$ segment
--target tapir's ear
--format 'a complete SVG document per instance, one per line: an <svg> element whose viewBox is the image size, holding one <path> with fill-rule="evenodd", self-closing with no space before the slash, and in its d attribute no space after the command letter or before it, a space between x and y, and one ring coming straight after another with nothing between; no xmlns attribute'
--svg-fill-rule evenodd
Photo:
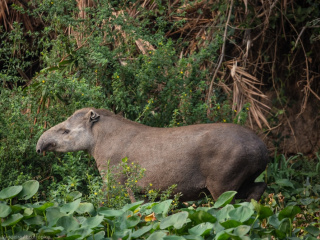
<svg viewBox="0 0 320 240"><path fill-rule="evenodd" d="M89 122L93 122L91 123L96 122L99 120L100 116L100 115L95 112L94 110L90 110L90 114L89 112L90 115Z"/></svg>

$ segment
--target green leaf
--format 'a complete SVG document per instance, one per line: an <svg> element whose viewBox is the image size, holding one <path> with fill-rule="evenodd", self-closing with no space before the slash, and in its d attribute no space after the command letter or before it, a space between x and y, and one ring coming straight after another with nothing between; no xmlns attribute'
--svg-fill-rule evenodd
<svg viewBox="0 0 320 240"><path fill-rule="evenodd" d="M243 224L241 223L243 222L241 222L231 219L228 220L223 222L220 222L220 225L227 229L231 228L235 228Z"/></svg>
<svg viewBox="0 0 320 240"><path fill-rule="evenodd" d="M1 225L4 227L11 226L17 224L23 217L23 215L19 213L15 214L13 214L8 217L5 221L3 221Z"/></svg>
<svg viewBox="0 0 320 240"><path fill-rule="evenodd" d="M289 187L294 188L294 185L287 179L277 179L275 183L280 186L283 187Z"/></svg>
<svg viewBox="0 0 320 240"><path fill-rule="evenodd" d="M13 205L11 206L12 212L13 213L19 213L21 210L26 208L27 207L19 204L15 204L17 205Z"/></svg>
<svg viewBox="0 0 320 240"><path fill-rule="evenodd" d="M170 206L172 202L172 200L166 200L162 202L161 202L158 204L152 207L152 211L153 210L155 214L162 214L162 216L166 216L169 210Z"/></svg>
<svg viewBox="0 0 320 240"><path fill-rule="evenodd" d="M105 232L103 231L101 231L97 233L92 236L92 235L87 238L87 240L100 240L104 239L105 236Z"/></svg>
<svg viewBox="0 0 320 240"><path fill-rule="evenodd" d="M73 201L81 197L82 195L83 194L78 191L74 191L72 192L68 194L67 193L66 199L67 197L67 201Z"/></svg>
<svg viewBox="0 0 320 240"><path fill-rule="evenodd" d="M33 214L34 210L33 208L25 208L24 211L23 215L25 216L29 216Z"/></svg>
<svg viewBox="0 0 320 240"><path fill-rule="evenodd" d="M280 223L279 228L278 226L278 231L282 232L283 233L287 234L291 232L291 228L290 219L288 218L284 218Z"/></svg>
<svg viewBox="0 0 320 240"><path fill-rule="evenodd" d="M30 231L23 230L21 231L20 231L16 233L12 236L9 238L13 239L26 240L35 239L35 233L34 233Z"/></svg>
<svg viewBox="0 0 320 240"><path fill-rule="evenodd" d="M305 228L306 231L312 235L316 237L320 235L320 229L317 227L309 225L309 226Z"/></svg>
<svg viewBox="0 0 320 240"><path fill-rule="evenodd" d="M204 238L200 236L188 235L184 235L183 237L184 239L197 240L204 240ZM166 237L163 239L165 240L168 238ZM168 237L170 237L169 235Z"/></svg>
<svg viewBox="0 0 320 240"><path fill-rule="evenodd" d="M235 228L233 234L237 236L241 236L240 237L244 236L250 231L251 227L246 225L240 225L242 226L237 226L239 227Z"/></svg>
<svg viewBox="0 0 320 240"><path fill-rule="evenodd" d="M63 227L50 227L45 226L41 227L38 231L40 236L41 235L50 236L54 236L62 231L63 231Z"/></svg>
<svg viewBox="0 0 320 240"><path fill-rule="evenodd" d="M201 210L199 211L197 211L189 215L189 218L194 222L196 223L194 224L199 224L205 222L215 223L217 219L209 213Z"/></svg>
<svg viewBox="0 0 320 240"><path fill-rule="evenodd" d="M188 231L191 235L200 236L205 236L209 234L214 225L210 223L206 222L208 223L202 223L195 226L188 230Z"/></svg>
<svg viewBox="0 0 320 240"><path fill-rule="evenodd" d="M141 228L140 228L132 233L131 237L135 238L139 238L140 237L151 230L152 229L152 225L147 225L149 226L145 226Z"/></svg>
<svg viewBox="0 0 320 240"><path fill-rule="evenodd" d="M229 218L229 212L234 209L234 206L232 205L226 205L226 206L219 210L216 214L216 216L219 222L222 222Z"/></svg>
<svg viewBox="0 0 320 240"><path fill-rule="evenodd" d="M187 212L180 212L175 214L174 214L167 217L162 220L160 224L160 229L165 229L172 226L176 229L178 229L182 228L183 225L187 222L188 214Z"/></svg>
<svg viewBox="0 0 320 240"><path fill-rule="evenodd" d="M278 214L273 214L275 215L270 216L268 219L269 224L273 226L273 227L277 229L279 227L280 223L279 219L278 218Z"/></svg>
<svg viewBox="0 0 320 240"><path fill-rule="evenodd" d="M260 204L256 201L253 199L251 199L251 203L253 204L254 208L254 210L258 213L258 217L260 220L265 219L273 215L273 214L272 210L268 207L264 206Z"/></svg>
<svg viewBox="0 0 320 240"><path fill-rule="evenodd" d="M82 214L87 213L91 214L91 215L95 213L95 209L92 203L80 203L77 209L76 210L77 213Z"/></svg>
<svg viewBox="0 0 320 240"><path fill-rule="evenodd" d="M0 191L0 200L9 199L10 199L16 196L22 191L23 187L20 185L18 186L14 186L8 187Z"/></svg>
<svg viewBox="0 0 320 240"><path fill-rule="evenodd" d="M285 218L289 218L293 219L296 215L297 214L301 212L301 209L297 206L288 206L285 208L281 211L280 211L279 215L279 219L280 221Z"/></svg>
<svg viewBox="0 0 320 240"><path fill-rule="evenodd" d="M12 210L8 205L0 203L0 218L3 218L7 217L12 211ZM0 220L1 222L1 219Z"/></svg>
<svg viewBox="0 0 320 240"><path fill-rule="evenodd" d="M139 223L140 223L140 217L139 217L135 215L128 217L125 221L126 228L130 229L134 227Z"/></svg>
<svg viewBox="0 0 320 240"><path fill-rule="evenodd" d="M68 213L68 214L72 213L78 208L81 201L81 199L78 199L70 203L67 203L60 208L61 209L60 211L64 213Z"/></svg>
<svg viewBox="0 0 320 240"><path fill-rule="evenodd" d="M69 232L73 230L75 230L79 228L79 224L74 217L70 215L71 216L63 216L57 220L56 226L60 226L63 227L65 232Z"/></svg>
<svg viewBox="0 0 320 240"><path fill-rule="evenodd" d="M229 212L230 219L231 218L235 220L243 223L244 222L248 220L254 213L254 211L253 210L249 208L244 206L240 206L240 207L234 209Z"/></svg>
<svg viewBox="0 0 320 240"><path fill-rule="evenodd" d="M168 234L164 231L157 231L153 233L146 239L149 240L161 240Z"/></svg>
<svg viewBox="0 0 320 240"><path fill-rule="evenodd" d="M42 216L38 215L37 216L27 219L23 220L28 226L33 225L44 225L45 223Z"/></svg>
<svg viewBox="0 0 320 240"><path fill-rule="evenodd" d="M60 217L65 216L67 215L65 213L60 213L60 208L56 207L51 207L46 210L46 214L48 225L49 227L54 226Z"/></svg>
<svg viewBox="0 0 320 240"><path fill-rule="evenodd" d="M91 228L97 227L103 220L105 218L102 216L97 215L97 216L89 218L88 218L82 223L82 227L86 227L87 226Z"/></svg>
<svg viewBox="0 0 320 240"><path fill-rule="evenodd" d="M231 234L230 236L230 234L233 229L228 229L218 232L216 236L215 235L215 240L226 240L230 239Z"/></svg>
<svg viewBox="0 0 320 240"><path fill-rule="evenodd" d="M133 211L139 207L144 201L137 201L139 202L135 202L130 204L125 205L122 209L124 212L128 210Z"/></svg>
<svg viewBox="0 0 320 240"><path fill-rule="evenodd" d="M213 207L214 208L219 208L224 206L230 203L235 195L236 195L237 192L235 191L228 191L224 193L220 195L220 196L215 203Z"/></svg>
<svg viewBox="0 0 320 240"><path fill-rule="evenodd" d="M171 235L170 236L166 236L162 239L167 240L183 240L187 239L181 236Z"/></svg>
<svg viewBox="0 0 320 240"><path fill-rule="evenodd" d="M117 217L121 216L124 212L122 209L118 210L105 208L103 207L99 209L98 212L100 214L105 216L106 217Z"/></svg>
<svg viewBox="0 0 320 240"><path fill-rule="evenodd" d="M39 188L39 182L35 180L31 180L22 184L23 189L22 190L17 196L19 199L27 200L34 196L37 192Z"/></svg>
<svg viewBox="0 0 320 240"><path fill-rule="evenodd" d="M53 206L55 204L50 202L45 202L45 203L41 205L39 204L34 204L29 206L37 210L38 211L43 212L48 208Z"/></svg>

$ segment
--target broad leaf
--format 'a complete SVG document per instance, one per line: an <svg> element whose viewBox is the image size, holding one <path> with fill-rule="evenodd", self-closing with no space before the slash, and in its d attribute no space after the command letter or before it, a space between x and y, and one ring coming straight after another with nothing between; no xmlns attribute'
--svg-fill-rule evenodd
<svg viewBox="0 0 320 240"><path fill-rule="evenodd" d="M146 239L149 240L161 240L168 234L164 231L157 231L153 233Z"/></svg>
<svg viewBox="0 0 320 240"><path fill-rule="evenodd" d="M87 226L91 228L97 227L103 220L105 218L102 216L96 215L98 216L88 218L82 223L82 227L86 227Z"/></svg>
<svg viewBox="0 0 320 240"><path fill-rule="evenodd" d="M137 201L139 202L135 202L130 204L125 205L122 209L123 211L127 211L128 210L133 211L139 207L144 201Z"/></svg>
<svg viewBox="0 0 320 240"><path fill-rule="evenodd" d="M200 236L204 236L209 234L214 225L210 223L206 222L208 223L203 223L199 224L188 230L188 231L191 235Z"/></svg>
<svg viewBox="0 0 320 240"><path fill-rule="evenodd" d="M166 236L162 239L167 240L183 240L187 239L181 236L171 235L170 236ZM192 238L193 240L197 240L197 238Z"/></svg>
<svg viewBox="0 0 320 240"><path fill-rule="evenodd" d="M294 188L294 185L287 179L278 179L277 181L276 179L276 184L282 187L289 187Z"/></svg>
<svg viewBox="0 0 320 240"><path fill-rule="evenodd" d="M50 202L45 202L45 203L41 205L39 204L34 204L29 206L37 210L38 211L43 212L48 208L53 206L55 204Z"/></svg>
<svg viewBox="0 0 320 240"><path fill-rule="evenodd" d="M235 228L233 234L237 236L243 237L244 236L250 231L251 227L246 225L240 225L242 226L237 226L239 227Z"/></svg>
<svg viewBox="0 0 320 240"><path fill-rule="evenodd" d="M289 218L293 219L296 215L297 214L301 212L301 209L297 206L288 206L285 208L281 211L280 211L279 215L279 219L280 221L285 218Z"/></svg>
<svg viewBox="0 0 320 240"><path fill-rule="evenodd" d="M33 232L29 231L21 230L23 231L16 232L13 236L9 237L12 239L27 240L33 239L35 238L35 234Z"/></svg>
<svg viewBox="0 0 320 240"><path fill-rule="evenodd" d="M306 227L305 230L312 235L316 237L319 236L320 236L320 229L317 227L309 225L309 226Z"/></svg>
<svg viewBox="0 0 320 240"><path fill-rule="evenodd" d="M220 196L215 203L213 207L214 208L219 208L224 206L230 203L235 195L236 195L237 192L235 191L230 191L226 192L220 195Z"/></svg>
<svg viewBox="0 0 320 240"><path fill-rule="evenodd" d="M83 227L79 228L75 230L68 232L67 236L69 237L73 236L77 236L77 239L82 239L88 236L92 233L93 230L88 227Z"/></svg>
<svg viewBox="0 0 320 240"><path fill-rule="evenodd" d="M64 228L64 232L66 232L66 233L74 230L79 229L79 224L73 216L61 216L63 217L59 218L56 224L56 226L60 226Z"/></svg>
<svg viewBox="0 0 320 240"><path fill-rule="evenodd" d="M98 212L100 214L106 217L117 217L121 216L124 212L122 209L118 210L105 208L103 207L99 209Z"/></svg>
<svg viewBox="0 0 320 240"><path fill-rule="evenodd" d="M63 230L63 227L50 227L44 226L38 230L39 234L41 235L50 236L54 236L59 233Z"/></svg>
<svg viewBox="0 0 320 240"><path fill-rule="evenodd" d="M60 217L65 216L67 215L65 213L60 213L60 208L56 207L51 207L46 210L46 214L48 225L49 227L54 226Z"/></svg>
<svg viewBox="0 0 320 240"><path fill-rule="evenodd" d="M7 217L12 211L12 210L8 205L0 203L0 218L3 218ZM1 222L1 219L0 220Z"/></svg>
<svg viewBox="0 0 320 240"><path fill-rule="evenodd" d="M6 220L1 223L1 224L3 227L12 226L18 223L23 217L23 215L19 213L15 214L13 214L9 216Z"/></svg>
<svg viewBox="0 0 320 240"><path fill-rule="evenodd" d="M162 214L162 216L166 216L169 210L170 206L172 202L172 200L166 200L162 202L161 202L158 204L152 207L153 212L156 214Z"/></svg>
<svg viewBox="0 0 320 240"><path fill-rule="evenodd" d="M97 233L92 236L92 235L87 238L87 240L100 240L104 239L105 236L105 232L103 231L101 231Z"/></svg>
<svg viewBox="0 0 320 240"><path fill-rule="evenodd" d="M68 213L68 214L72 213L78 208L81 201L81 199L78 199L72 202L68 203L67 203L60 208L61 209L60 211L64 213Z"/></svg>
<svg viewBox="0 0 320 240"><path fill-rule="evenodd" d="M42 216L38 215L37 216L27 219L23 220L28 226L33 225L45 225L45 223Z"/></svg>
<svg viewBox="0 0 320 240"><path fill-rule="evenodd" d="M140 237L151 230L152 229L152 225L147 225L149 226L145 226L141 228L140 228L132 233L131 237L135 238L139 238Z"/></svg>
<svg viewBox="0 0 320 240"><path fill-rule="evenodd" d="M67 193L66 199L67 197L67 201L73 201L81 197L82 195L83 194L78 191L73 191L75 192L72 192L68 194Z"/></svg>
<svg viewBox="0 0 320 240"><path fill-rule="evenodd" d="M19 199L27 200L34 196L37 192L39 188L39 182L35 180L31 180L22 184L23 189L22 190L17 196Z"/></svg>
<svg viewBox="0 0 320 240"><path fill-rule="evenodd" d="M260 220L265 219L273 215L273 214L272 210L268 207L264 206L260 204L256 201L253 199L251 199L251 203L253 204L255 210L258 214L258 217Z"/></svg>
<svg viewBox="0 0 320 240"><path fill-rule="evenodd" d="M87 213L91 214L91 215L95 213L95 209L92 203L80 203L77 209L76 210L77 213L82 214Z"/></svg>
<svg viewBox="0 0 320 240"><path fill-rule="evenodd" d="M183 225L187 222L188 214L187 212L180 212L175 214L174 214L167 217L162 220L160 224L160 229L165 229L172 226L176 229L178 229L182 228Z"/></svg>
<svg viewBox="0 0 320 240"><path fill-rule="evenodd" d="M0 191L0 200L9 199L10 199L16 196L22 191L23 187L19 185L20 186L14 186L8 187Z"/></svg>
<svg viewBox="0 0 320 240"><path fill-rule="evenodd" d="M249 208L244 206L240 206L240 207L234 209L229 212L230 219L231 218L235 220L243 223L244 222L248 220L254 213L254 211L253 210Z"/></svg>
<svg viewBox="0 0 320 240"><path fill-rule="evenodd" d="M220 222L220 225L227 229L231 228L235 228L243 224L241 223L243 222L241 222L231 219L228 220L223 222Z"/></svg>
<svg viewBox="0 0 320 240"><path fill-rule="evenodd" d="M189 215L189 218L194 222L196 223L194 224L199 224L204 222L208 222L212 223L216 222L217 219L209 213L201 210L199 211L197 211Z"/></svg>

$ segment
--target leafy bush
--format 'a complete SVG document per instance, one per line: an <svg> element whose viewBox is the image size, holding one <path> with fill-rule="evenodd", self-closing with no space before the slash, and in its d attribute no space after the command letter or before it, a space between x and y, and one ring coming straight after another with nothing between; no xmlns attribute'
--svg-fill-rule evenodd
<svg viewBox="0 0 320 240"><path fill-rule="evenodd" d="M261 239L266 238L289 239L299 236L303 239L315 239L320 232L316 223L303 228L303 234L301 234L301 228L297 226L296 216L302 212L298 206L288 206L274 215L272 207L262 205L253 200L249 203L230 204L236 192L232 191L222 194L212 207L185 208L168 213L173 200L168 200L143 204L143 201L128 204L118 209L114 209L102 206L97 208L90 202L81 202L81 194L75 193L68 203L46 202L31 202L37 192L39 185L38 181L32 180L19 185L6 188L0 191L0 217L1 237L12 238L30 237L41 238L46 237L50 238L85 239L180 239ZM15 202L20 199L19 203Z"/></svg>

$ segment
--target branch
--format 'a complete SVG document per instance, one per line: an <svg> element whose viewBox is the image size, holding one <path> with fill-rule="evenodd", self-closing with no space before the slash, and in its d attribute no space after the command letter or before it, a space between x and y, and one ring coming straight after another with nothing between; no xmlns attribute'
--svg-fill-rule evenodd
<svg viewBox="0 0 320 240"><path fill-rule="evenodd" d="M210 114L211 102L211 95L214 82L214 81L221 66L222 62L224 58L225 53L225 49L227 38L227 32L230 19L232 11L233 4L233 0L231 0L228 17L225 25L225 29L223 39L223 43L221 53L218 64L216 68L210 84L209 89L207 101L209 104L209 112Z"/></svg>

